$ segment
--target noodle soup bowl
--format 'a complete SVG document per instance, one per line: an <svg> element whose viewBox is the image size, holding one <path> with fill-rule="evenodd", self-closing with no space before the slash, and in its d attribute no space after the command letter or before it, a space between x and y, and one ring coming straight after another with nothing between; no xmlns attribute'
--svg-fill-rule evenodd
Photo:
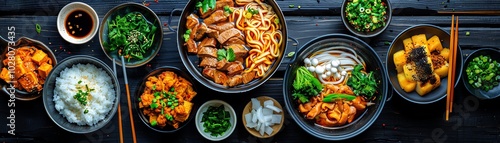
<svg viewBox="0 0 500 143"><path fill-rule="evenodd" d="M275 18L271 19L271 23L278 22L281 29L281 38L277 38L281 41L281 45L277 49L276 55L277 55L269 66L267 70L262 70L264 71L262 77L256 78L245 84L239 84L235 86L226 86L216 83L211 79L204 76L203 73L203 67L199 66L202 60L197 54L189 53L186 46L184 46L187 42L185 41L184 36L188 29L186 26L188 16L193 13L199 13L198 9L196 9L196 4L198 1L193 0L188 2L183 11L181 17L178 27L177 32L177 44L180 57L184 65L191 75L198 81L203 85L213 90L224 93L241 93L249 91L256 88L261 85L269 79L279 68L284 55L285 49L287 45L287 28L285 19L283 14L276 1L265 1L273 9L276 14ZM216 47L221 47L218 41ZM246 44L248 51L250 47ZM243 65L247 67L244 60ZM201 22L202 20L198 20Z"/></svg>
<svg viewBox="0 0 500 143"><path fill-rule="evenodd" d="M390 93L388 92L389 86L381 60L373 49L366 43L352 36L341 34L331 34L321 36L310 41L300 48L293 59L291 63L287 68L284 76L283 89L284 100L286 108L293 120L304 130L311 135L321 139L333 141L344 140L357 136L370 127L382 111L387 97ZM300 67L305 65L304 59L319 51L333 47L343 47L355 51L357 54L358 59L363 59L365 63L367 71L372 72L377 84L377 90L372 101L373 105L367 106L365 110L358 114L356 118L350 123L334 127L326 127L316 124L314 120L310 120L305 118L304 114L299 111L299 102L292 96L293 92L293 85L296 75L296 70Z"/></svg>

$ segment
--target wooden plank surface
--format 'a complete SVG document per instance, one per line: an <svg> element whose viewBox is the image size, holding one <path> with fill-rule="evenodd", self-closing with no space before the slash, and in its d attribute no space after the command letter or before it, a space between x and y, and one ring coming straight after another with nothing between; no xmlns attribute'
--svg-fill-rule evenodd
<svg viewBox="0 0 500 143"><path fill-rule="evenodd" d="M444 121L445 100L427 105L421 105L413 104L396 95L388 102L376 122L365 132L344 142L496 142L500 141L500 111L497 106L500 99L486 100L479 100L468 93L461 84L456 88L455 111L450 116L450 121ZM66 42L59 36L55 23L59 9L70 1L12 1L0 0L0 36L7 37L7 27L16 26L16 38L23 36L29 37L41 41L51 48L59 60L78 54L85 54L97 57L111 66L111 62L103 53L96 37L88 43L80 45L73 45ZM0 119L0 142L14 142L18 141L39 142L117 142L118 136L118 128L117 117L102 129L92 133L82 135L70 133L56 126L50 119L44 109L42 99L28 102L16 101L16 136L8 135L6 125L9 120ZM396 13L388 29L378 37L362 39L374 48L381 59L385 62L388 45L400 32L409 27L419 24L431 24L439 26L449 32L450 15L426 13L422 14L412 14L412 9L437 11L456 10L485 10L492 11L500 8L500 1L477 1L469 0L444 2L440 1L404 0L392 2ZM315 0L303 1L278 1L286 16L286 20L290 37L298 40L299 44L295 46L293 41L289 40L286 53L294 51L309 40L321 35L333 33L351 34L345 28L336 10L342 2L338 0L323 0L319 3ZM499 47L500 23L500 17L489 15L471 15L460 17L459 43L464 53L464 58L474 50L486 47ZM203 101L214 99L221 99L226 101L234 107L239 118L244 106L253 97L264 95L270 96L278 100L283 107L282 82L283 75L290 58L286 58L277 72L270 80L263 85L251 91L240 94L223 94L208 89L200 84L196 84L203 93L196 97ZM176 34L164 26L164 39L160 54L147 65L127 70L131 93L135 94L136 87L147 71L166 65L173 66L185 69L180 61L175 40ZM288 115L284 127L278 135L269 139L258 139L250 135L244 128L239 121L235 131L225 142L325 142L308 134L298 126ZM207 142L196 130L193 120L184 128L178 132L170 134L158 133L146 127L138 118L134 111L136 133L138 142ZM187 1L161 1L157 3L152 1L150 6L159 16L163 24L167 22L169 13L175 8L182 9ZM124 1L99 1L91 0L87 2L94 7L101 18L107 11ZM127 142L131 142L130 127L127 110L122 110L124 122L124 134ZM6 105L0 105L0 118L6 117L10 114ZM42 26L42 34L36 34L35 28L36 22ZM174 16L171 25L175 29L180 17ZM0 103L7 104L8 98L0 93ZM126 98L120 100L122 109L127 109ZM301 5L301 9L289 8L289 4ZM119 80L124 88L122 75L119 69ZM465 36L465 32L470 32L470 36ZM121 95L126 95L123 89Z"/></svg>

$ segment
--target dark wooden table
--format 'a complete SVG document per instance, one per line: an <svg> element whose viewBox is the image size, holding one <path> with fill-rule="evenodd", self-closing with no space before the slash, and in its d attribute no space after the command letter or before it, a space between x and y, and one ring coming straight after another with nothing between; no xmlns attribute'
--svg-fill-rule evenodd
<svg viewBox="0 0 500 143"><path fill-rule="evenodd" d="M445 100L426 105L414 104L403 99L397 93L386 103L382 113L373 125L363 133L345 142L500 142L500 118L499 99L487 100L479 100L466 91L461 82L456 89L454 112L450 116L450 121L444 121ZM463 58L476 49L488 47L498 48L500 44L500 1L486 0L481 1L473 0L392 0L393 19L386 31L377 37L362 39L373 47L384 62L389 44L402 30L417 24L431 24L439 26L449 32L452 12L460 16L459 43L464 53ZM41 41L53 50L59 60L78 54L90 55L103 60L111 67L112 63L102 52L97 35L91 42L80 45L73 45L62 39L57 31L56 20L59 10L70 1L55 1L51 0L37 1L13 0L0 0L0 36L7 37L8 27L15 26L15 39L24 36ZM119 138L117 116L103 129L87 134L73 134L58 127L48 116L43 106L41 98L29 102L15 101L15 108L8 107L8 97L2 93L0 100L0 142L70 142L75 143L98 142L118 142ZM351 34L345 28L340 18L340 10L341 0L282 0L277 1L285 15L289 36L299 40L299 45L289 40L286 53L296 50L302 44L318 36L333 33ZM251 98L264 95L273 97L284 106L282 91L282 82L284 71L290 59L285 58L276 74L265 84L249 92L238 94L225 94L216 92L198 84L199 94L196 98L206 101L213 99L221 99L232 105L240 118L244 106ZM161 66L173 66L186 70L180 61L175 40L176 33L164 26L164 39L160 54L147 65L136 68L127 69L131 93L135 93L137 85L147 72ZM247 132L241 122L238 122L235 132L223 142L325 142L310 135L303 130L287 115L283 129L275 137L267 139L257 139ZM178 132L169 134L155 132L142 123L134 110L135 127L138 142L144 143L159 142L208 142L198 132L193 121ZM187 1L160 0L159 2L147 1L150 7L160 18L162 23L166 23L173 9L183 9ZM101 20L108 10L124 2L120 0L108 1L89 0L85 2L95 9ZM122 108L125 142L132 142L125 90L122 91L120 104ZM15 136L8 134L10 127L6 126L10 120L6 119L10 114L10 109L15 109ZM175 12L171 24L175 30L179 17L179 12ZM41 34L36 33L35 24L40 24L42 28ZM123 90L124 86L123 76L119 70L119 80ZM465 32L471 32L467 37ZM293 9L288 5L294 5Z"/></svg>

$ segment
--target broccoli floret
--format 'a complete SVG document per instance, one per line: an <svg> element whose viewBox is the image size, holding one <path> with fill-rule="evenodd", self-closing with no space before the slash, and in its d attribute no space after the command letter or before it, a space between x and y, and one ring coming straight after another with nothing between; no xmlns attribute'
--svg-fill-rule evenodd
<svg viewBox="0 0 500 143"><path fill-rule="evenodd" d="M293 93L292 95L294 99L299 99L300 102L304 103L309 102L309 98L315 96L319 95L319 94L323 88L323 86L319 80L313 75L303 66L300 66L296 71L296 77L293 83L293 89L294 87Z"/></svg>

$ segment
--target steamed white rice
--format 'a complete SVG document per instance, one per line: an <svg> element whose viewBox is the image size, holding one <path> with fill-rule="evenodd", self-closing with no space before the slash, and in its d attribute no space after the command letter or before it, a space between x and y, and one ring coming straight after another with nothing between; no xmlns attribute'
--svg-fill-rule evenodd
<svg viewBox="0 0 500 143"><path fill-rule="evenodd" d="M75 123L79 125L87 125L92 126L103 120L112 108L115 97L115 92L111 77L102 69L90 64L78 64L68 68L64 69L56 79L53 102L55 102L55 109L71 123ZM77 87L84 87L80 90L87 91L84 85L88 85L88 89L95 89L89 93L91 97L87 99L88 105L84 106L76 99L74 97L78 91ZM83 113L87 109L89 113ZM77 81L81 81L80 85Z"/></svg>

